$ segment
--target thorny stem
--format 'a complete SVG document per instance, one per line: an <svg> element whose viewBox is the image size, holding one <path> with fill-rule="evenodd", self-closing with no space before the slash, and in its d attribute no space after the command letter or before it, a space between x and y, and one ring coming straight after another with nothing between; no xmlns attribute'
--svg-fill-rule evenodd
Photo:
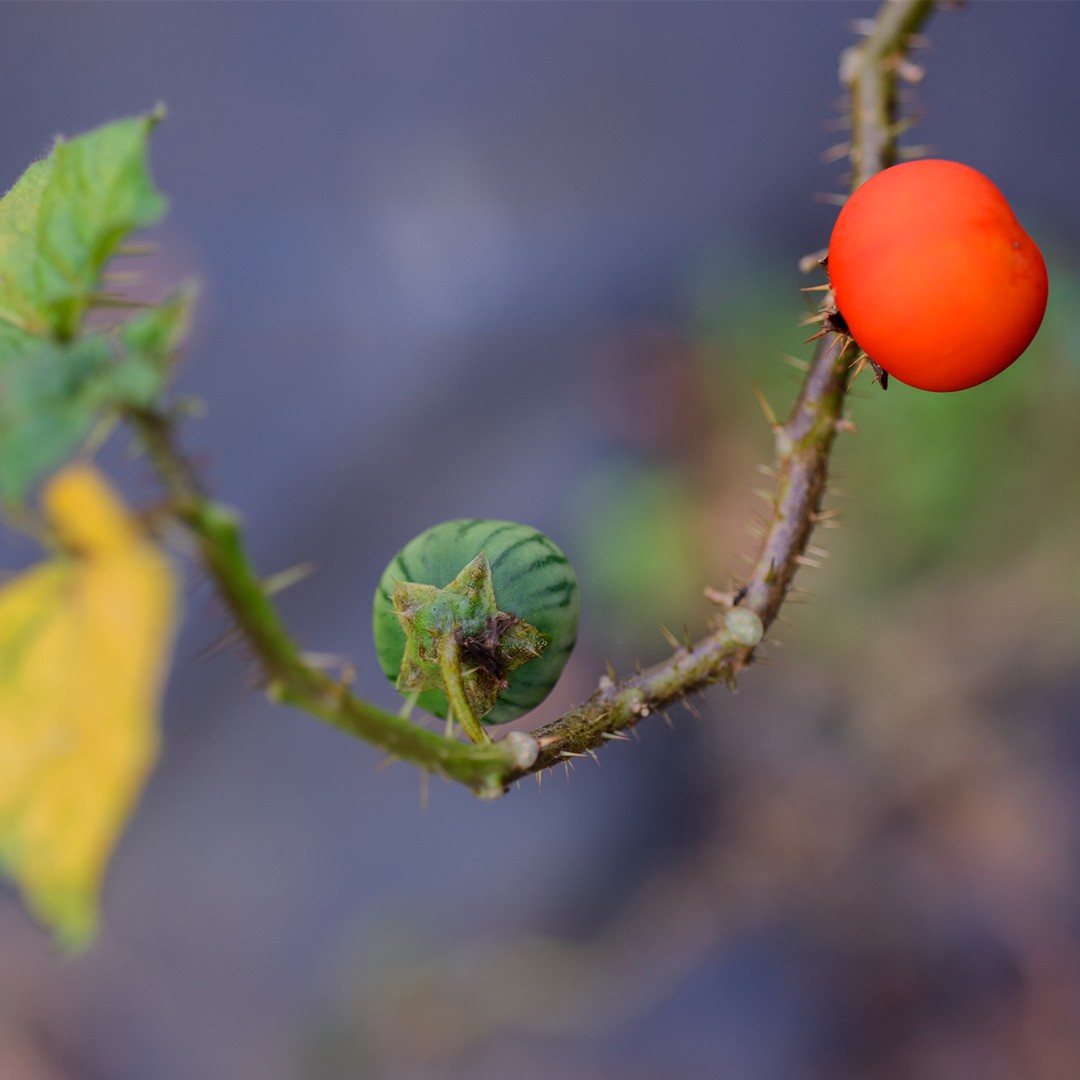
<svg viewBox="0 0 1080 1080"><path fill-rule="evenodd" d="M840 59L840 78L849 91L852 137L849 157L852 167L851 187L853 191L873 175L895 163L898 128L897 87L897 68L907 53L911 36L916 33L932 11L934 0L884 0L870 32L862 42L845 50Z"/></svg>
<svg viewBox="0 0 1080 1080"><path fill-rule="evenodd" d="M285 627L246 554L235 514L211 500L177 445L171 419L150 409L130 414L170 496L178 519L195 535L203 562L264 671L271 697L311 713L397 757L465 784L481 796L494 797L516 780L588 752L650 714L687 699L694 692L721 680L733 685L736 675L751 662L762 632L773 622L793 583L822 506L830 453L842 420L846 375L856 352L837 334L826 334L819 341L796 402L785 424L775 424L777 489L771 520L738 606L726 612L717 629L698 642L679 648L666 661L618 681L607 678L587 702L527 737L518 731L498 742L466 743L431 732L355 697L346 686L309 664ZM853 135L850 151L853 189L894 160L897 134L896 69L910 47L910 38L932 12L933 0L884 0L866 38L842 54L840 76L849 91Z"/></svg>
<svg viewBox="0 0 1080 1080"><path fill-rule="evenodd" d="M268 692L272 699L306 710L350 734L376 744L390 754L468 785L480 796L495 797L503 791L503 776L522 761L520 747L501 744L472 745L438 735L356 697L342 684L308 662L280 619L263 581L256 574L245 551L239 522L235 512L211 500L176 443L173 420L152 410L136 410L129 414L171 499L173 512L195 537L202 562L266 675Z"/></svg>

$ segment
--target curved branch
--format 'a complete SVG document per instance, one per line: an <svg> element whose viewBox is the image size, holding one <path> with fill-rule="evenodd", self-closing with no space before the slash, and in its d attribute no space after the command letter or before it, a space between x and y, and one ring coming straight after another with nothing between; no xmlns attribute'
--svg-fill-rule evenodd
<svg viewBox="0 0 1080 1080"><path fill-rule="evenodd" d="M172 500L175 515L195 536L204 565L265 672L271 697L294 705L427 770L461 782L482 796L497 796L513 781L594 749L646 717L717 681L731 682L752 661L756 647L778 613L802 564L813 528L820 521L831 449L842 422L847 372L855 352L842 337L830 332L820 339L797 400L785 424L773 423L777 449L777 492L760 551L738 601L722 608L716 629L698 642L677 647L668 660L618 681L605 677L591 699L557 720L528 734L513 732L498 742L474 745L435 734L361 700L307 660L281 620L246 553L235 514L210 500L176 442L171 419L146 409L129 414ZM896 82L913 34L929 15L933 0L885 0L863 41L843 52L840 78L849 90L853 138L850 149L854 187L894 160L898 133Z"/></svg>
<svg viewBox="0 0 1080 1080"><path fill-rule="evenodd" d="M620 730L718 680L733 683L737 673L752 661L757 642L775 619L803 562L811 533L820 518L830 455L836 434L841 430L847 371L858 352L844 337L830 333L820 338L798 398L785 425L773 424L777 447L777 494L759 553L737 607L730 610L717 631L695 644L677 649L669 659L614 684L608 679L583 706L533 733L541 747L535 764L509 778L546 768L563 759L589 751ZM899 67L911 44L911 36L932 12L933 0L885 0L863 41L843 52L839 75L850 94L852 189L894 161L899 130L896 85ZM747 627L732 619L744 611L760 618L760 631L752 644L742 640Z"/></svg>
<svg viewBox="0 0 1080 1080"><path fill-rule="evenodd" d="M812 531L820 515L832 445L840 426L847 372L854 353L839 336L830 333L820 343L787 424L774 426L778 450L778 487L773 511L761 548L737 606L727 608L716 631L698 642L678 648L669 659L616 683L606 679L589 701L564 717L532 733L540 743L537 761L508 779L549 767L568 757L583 754L653 712L661 711L697 690L722 680L732 684L740 671L751 662L757 645L781 608L801 563Z"/></svg>
<svg viewBox="0 0 1080 1080"><path fill-rule="evenodd" d="M252 649L266 677L268 694L273 700L294 706L319 717L350 734L377 745L391 755L468 785L479 795L494 797L503 791L502 776L530 761L531 750L517 739L476 745L438 735L358 698L343 684L308 662L274 607L267 587L254 570L244 545L237 513L209 499L195 471L176 443L174 422L170 417L152 410L133 410L128 414L169 495L173 514L194 535L203 567L210 576L248 646Z"/></svg>

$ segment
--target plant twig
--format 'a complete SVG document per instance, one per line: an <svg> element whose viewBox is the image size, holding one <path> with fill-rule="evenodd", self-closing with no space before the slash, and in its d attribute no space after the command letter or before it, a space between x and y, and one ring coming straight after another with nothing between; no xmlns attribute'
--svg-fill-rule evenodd
<svg viewBox="0 0 1080 1080"><path fill-rule="evenodd" d="M541 747L537 759L527 771L537 771L596 746L616 732L718 680L731 683L753 658L757 643L745 643L732 622L741 612L757 615L764 633L773 622L793 583L821 509L833 440L841 428L847 370L858 352L842 336L830 333L820 338L795 405L785 425L773 424L777 450L777 489L773 510L760 550L737 607L732 608L714 633L642 672L615 682L607 679L584 705L534 733ZM863 41L843 52L839 76L849 92L852 121L852 189L894 161L899 130L896 85L900 62L907 54L911 37L930 15L934 0L885 0Z"/></svg>
<svg viewBox="0 0 1080 1080"><path fill-rule="evenodd" d="M246 553L235 513L211 500L177 444L171 419L156 411L140 410L130 414L173 502L176 516L196 536L202 561L263 668L271 697L309 712L424 769L463 783L482 796L496 796L515 780L588 752L637 722L718 681L732 682L749 663L791 588L821 510L831 449L842 422L847 372L856 352L841 335L826 333L819 340L797 400L785 424L773 423L777 455L777 492L762 546L738 601L723 609L714 631L696 643L680 647L664 662L617 681L606 676L588 702L528 735L516 731L495 743L470 744L430 732L355 697L346 686L308 663L278 615L265 585L255 572ZM898 133L896 82L912 36L930 14L933 0L885 0L863 41L843 52L840 78L849 90L853 138L849 152L854 188L894 160Z"/></svg>
<svg viewBox="0 0 1080 1080"><path fill-rule="evenodd" d="M852 166L851 186L853 191L873 175L895 163L898 136L908 127L898 116L897 85L913 37L931 13L935 0L885 0L864 40L844 51L840 60L840 78L849 93L852 137L848 155Z"/></svg>
<svg viewBox="0 0 1080 1080"><path fill-rule="evenodd" d="M209 499L191 465L176 445L173 421L162 413L138 409L129 415L169 494L174 514L196 537L202 562L265 673L268 693L275 700L308 711L350 734L374 743L391 755L466 784L478 794L495 797L503 791L502 776L525 763L529 749L516 740L474 746L436 734L358 698L344 685L305 661L302 651L285 627L272 602L266 585L253 569L243 543L239 519L234 511Z"/></svg>

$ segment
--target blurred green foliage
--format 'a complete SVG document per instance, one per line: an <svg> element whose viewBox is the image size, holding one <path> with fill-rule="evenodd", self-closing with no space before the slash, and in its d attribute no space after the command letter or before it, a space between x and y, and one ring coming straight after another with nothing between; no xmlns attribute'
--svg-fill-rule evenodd
<svg viewBox="0 0 1080 1080"><path fill-rule="evenodd" d="M95 308L135 309L139 306L106 291L106 265L129 234L159 221L167 204L154 185L147 166L147 139L162 115L158 113L117 121L68 140L58 139L48 157L33 163L0 202L0 495L5 503L20 503L31 485L71 454L105 412L116 407L150 405L165 386L169 356L186 323L190 293L183 290L158 307L108 328L82 334L85 315Z"/></svg>
<svg viewBox="0 0 1080 1080"><path fill-rule="evenodd" d="M838 439L825 506L841 512L842 528L814 535L832 555L822 571L803 571L798 584L815 593L814 642L846 639L907 588L939 579L957 581L1006 574L1010 566L1040 551L1069 554L1080 529L1080 474L1076 469L1075 413L1080 387L1080 277L1062 265L1051 267L1051 295L1045 322L1029 351L1003 374L981 386L955 394L927 393L893 381L884 393L864 371L849 397L848 412L859 433ZM583 481L578 496L589 505L584 575L595 603L636 643L657 642L655 623L681 626L708 607L696 599L705 583L724 588L739 580L740 554L753 554L755 540L738 543L716 533L715 523L750 512L739 488L771 484L747 463L771 461L772 445L766 422L754 402L752 386L757 385L780 417L786 415L797 393L800 374L785 358L806 359L813 347L803 342L817 327L802 327L796 288L777 289L789 274L772 272L770 287L750 280L736 293L703 291L698 300L694 338L698 403L705 403L709 415L703 424L674 414L671 427L699 428L691 447L645 454L635 446ZM1076 593L1074 582L1047 582L1048 603ZM724 483L702 471L729 473ZM927 348L933 345L933 327L927 327Z"/></svg>
<svg viewBox="0 0 1080 1080"><path fill-rule="evenodd" d="M589 474L575 495L582 512L575 516L587 524L579 556L581 574L592 607L603 611L617 643L626 642L632 646L660 640L655 628L658 621L679 632L684 622L699 631L704 559L697 541L701 507L690 478L669 463L624 459Z"/></svg>

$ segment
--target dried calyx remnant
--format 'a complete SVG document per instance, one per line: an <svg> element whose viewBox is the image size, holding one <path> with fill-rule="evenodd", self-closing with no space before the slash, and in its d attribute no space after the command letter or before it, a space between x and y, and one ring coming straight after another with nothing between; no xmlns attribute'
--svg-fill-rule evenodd
<svg viewBox="0 0 1080 1080"><path fill-rule="evenodd" d="M498 610L488 556L482 551L445 587L400 580L391 593L392 606L405 634L405 649L395 686L404 694L439 689L446 694L458 719L472 736L471 724L461 710L459 695L463 693L472 717L479 721L493 709L501 692L509 688L508 674L541 654L549 643L537 628L516 615Z"/></svg>

